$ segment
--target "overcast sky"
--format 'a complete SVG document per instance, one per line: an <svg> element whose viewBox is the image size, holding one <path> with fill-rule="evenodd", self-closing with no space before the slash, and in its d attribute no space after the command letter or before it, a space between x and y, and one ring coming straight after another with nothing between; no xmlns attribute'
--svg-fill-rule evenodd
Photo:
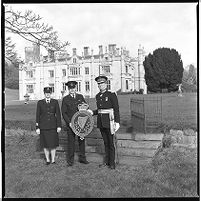
<svg viewBox="0 0 201 201"><path fill-rule="evenodd" d="M178 51L184 64L184 67L192 63L196 66L197 56L197 36L196 13L196 7L197 3L143 3L139 4L135 3L92 3L72 4L66 3L68 4L13 4L11 5L14 10L23 11L28 9L41 16L43 21L44 22L52 25L57 32L61 40L68 41L72 44L67 49L68 53L72 54L72 48L76 47L78 55L81 55L83 51L83 47L87 46L94 50L94 54L98 54L98 46L103 45L105 52L105 47L109 44L115 44L119 47L123 46L130 51L131 56L136 57L139 44L144 47L146 54L151 53L157 48L162 47L174 48ZM30 43L13 36L14 41L16 44L16 49L21 57L24 58L24 48L31 45Z"/></svg>

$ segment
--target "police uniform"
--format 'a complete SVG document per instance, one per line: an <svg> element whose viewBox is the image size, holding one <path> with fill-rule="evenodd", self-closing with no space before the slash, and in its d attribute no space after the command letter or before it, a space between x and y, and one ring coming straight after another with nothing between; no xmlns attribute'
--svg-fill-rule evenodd
<svg viewBox="0 0 201 201"><path fill-rule="evenodd" d="M36 129L40 128L40 144L42 148L57 148L55 147L59 146L59 137L57 132L57 128L60 127L61 127L61 115L58 100L54 99L50 99L49 103L45 101L47 100L46 99L42 99L37 102L36 117ZM49 87L47 87L43 89L45 93L51 93L51 88Z"/></svg>
<svg viewBox="0 0 201 201"><path fill-rule="evenodd" d="M111 117L109 112L112 111L113 115L113 121L117 123L120 123L119 107L118 100L116 94L107 90L103 93L99 92L96 96L96 98L97 110L94 110L92 114L97 115L97 126L100 130L101 134L103 138L105 149L105 165L106 165L113 169L115 168L115 150L113 136L111 132ZM95 80L99 83L101 80L106 81L107 81L107 77L103 76L98 76Z"/></svg>
<svg viewBox="0 0 201 201"><path fill-rule="evenodd" d="M66 124L68 140L68 147L67 152L68 150L67 158L67 162L69 166L72 166L74 162L75 143L75 134L72 130L69 124L71 123L72 116L78 111L78 105L86 102L83 96L84 95L78 94L76 92L75 97L72 97L71 94L69 94L63 98L62 103L61 109L63 118L65 120ZM85 151L85 142L84 138L82 141L79 137L78 139L79 149L79 162L81 163L88 164L88 161L86 160ZM65 84L69 87L67 88L75 88L75 87L77 84L77 82L75 81L70 81Z"/></svg>

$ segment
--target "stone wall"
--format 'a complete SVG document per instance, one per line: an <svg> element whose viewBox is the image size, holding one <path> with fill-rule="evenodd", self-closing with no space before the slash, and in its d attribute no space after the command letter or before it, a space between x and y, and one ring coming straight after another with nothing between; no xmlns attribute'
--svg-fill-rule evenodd
<svg viewBox="0 0 201 201"><path fill-rule="evenodd" d="M197 148L197 131L195 131L192 129L177 130L171 129L169 132L165 133L163 138L162 141L162 146L163 148L167 148L171 146L181 146L193 148Z"/></svg>

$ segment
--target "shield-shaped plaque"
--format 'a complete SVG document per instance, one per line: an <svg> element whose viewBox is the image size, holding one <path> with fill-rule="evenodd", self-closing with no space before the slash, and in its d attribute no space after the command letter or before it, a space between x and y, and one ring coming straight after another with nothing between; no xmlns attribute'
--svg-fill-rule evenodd
<svg viewBox="0 0 201 201"><path fill-rule="evenodd" d="M92 130L94 125L93 117L92 116L87 110L82 108L77 112L74 114L71 120L71 127L74 133L80 137L80 139L84 139L84 137L88 135Z"/></svg>

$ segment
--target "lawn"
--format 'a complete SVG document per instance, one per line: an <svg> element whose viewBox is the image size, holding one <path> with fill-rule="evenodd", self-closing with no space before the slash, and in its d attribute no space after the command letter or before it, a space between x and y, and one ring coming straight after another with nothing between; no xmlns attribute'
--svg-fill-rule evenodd
<svg viewBox="0 0 201 201"><path fill-rule="evenodd" d="M6 129L5 146L5 198L95 198L115 198L120 197L124 198L155 197L197 197L197 150L188 148L167 148L162 150L159 154L154 157L150 164L131 166L119 164L115 170L111 170L107 168L98 168L98 163L92 163L85 165L76 162L74 166L69 168L66 165L65 157L57 155L57 165L46 166L44 159L40 158L39 152L36 152L37 137L34 132L19 130L12 130ZM168 126L175 127L190 127L197 129L197 93L185 93L183 97L178 97L177 94L162 94L163 114L163 120ZM6 102L5 115L7 121L20 121L24 124L27 120L35 122L35 113L37 101L32 101L26 106L23 101L13 101L10 99ZM120 107L121 123L121 127L131 127L130 104L130 98L135 95L119 95L118 98ZM91 109L95 109L95 99L87 99ZM141 95L140 97L149 97L157 95Z"/></svg>
<svg viewBox="0 0 201 201"><path fill-rule="evenodd" d="M180 148L171 148L165 149L153 158L150 164L134 166L118 165L114 171L107 168L99 168L97 163L91 163L86 165L75 162L74 167L67 167L66 162L64 157L57 156L55 165L46 166L44 160L40 158L35 146L37 138L38 137L27 133L23 136L23 132L17 131L11 131L7 130L5 141L5 198L107 198L122 198L157 197L197 197L197 153L196 149Z"/></svg>
<svg viewBox="0 0 201 201"><path fill-rule="evenodd" d="M162 96L162 119L163 123L167 126L181 129L184 127L190 127L197 130L197 93L184 93L182 97L178 97L176 93L171 93L169 94L161 94L151 95L153 94L145 95L118 95L119 104L120 108L121 126L126 128L131 127L130 99L135 97L136 98L143 98L147 99L151 97L158 96ZM5 120L31 121L35 122L35 118L36 106L37 101L30 101L30 103L26 105L23 101L11 101L7 102L5 109ZM89 104L91 109L96 109L96 102L94 98L86 99ZM61 105L61 100L59 100L59 104ZM9 93L7 96L9 97Z"/></svg>

